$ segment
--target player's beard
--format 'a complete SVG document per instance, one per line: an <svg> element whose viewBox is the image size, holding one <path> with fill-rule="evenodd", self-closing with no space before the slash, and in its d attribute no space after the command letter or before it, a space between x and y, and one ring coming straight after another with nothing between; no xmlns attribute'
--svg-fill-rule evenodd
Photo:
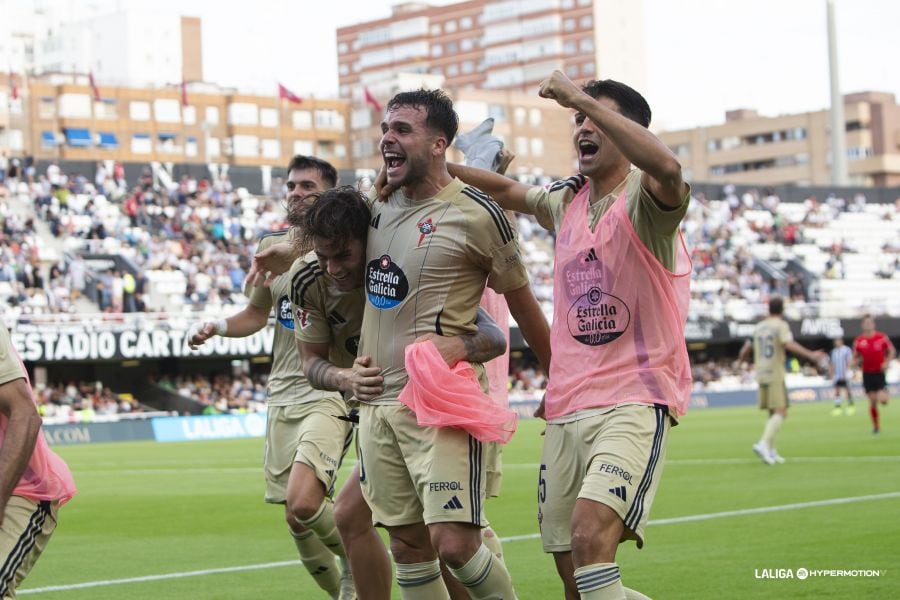
<svg viewBox="0 0 900 600"><path fill-rule="evenodd" d="M289 225L293 227L298 227L302 226L304 214L309 205L298 197L288 200L286 211L286 219Z"/></svg>

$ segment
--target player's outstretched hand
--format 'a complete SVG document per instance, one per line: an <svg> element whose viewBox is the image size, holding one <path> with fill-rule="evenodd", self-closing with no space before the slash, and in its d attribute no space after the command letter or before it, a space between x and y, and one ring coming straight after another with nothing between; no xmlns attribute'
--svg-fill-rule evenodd
<svg viewBox="0 0 900 600"><path fill-rule="evenodd" d="M384 382L380 367L372 365L371 357L367 356L360 356L355 359L350 376L349 380L354 396L361 401L372 401L384 392L383 382Z"/></svg>
<svg viewBox="0 0 900 600"><path fill-rule="evenodd" d="M254 255L248 275L246 280L252 285L258 287L270 287L277 276L287 272L297 257L297 251L290 242L280 242Z"/></svg>
<svg viewBox="0 0 900 600"><path fill-rule="evenodd" d="M560 70L554 70L550 77L546 79L540 84L539 95L544 98L552 99L562 106L568 108L574 108L574 101L577 96L583 92Z"/></svg>
<svg viewBox="0 0 900 600"><path fill-rule="evenodd" d="M209 320L207 321L193 323L189 328L186 337L187 345L192 350L197 350L199 346L203 344L210 338L218 333L218 322Z"/></svg>

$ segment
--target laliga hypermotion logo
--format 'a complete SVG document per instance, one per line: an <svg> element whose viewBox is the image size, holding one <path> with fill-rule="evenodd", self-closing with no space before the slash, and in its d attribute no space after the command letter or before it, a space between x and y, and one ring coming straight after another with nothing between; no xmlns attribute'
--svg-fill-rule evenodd
<svg viewBox="0 0 900 600"><path fill-rule="evenodd" d="M420 235L418 240L417 247L419 247L423 241L426 235L429 235L435 232L437 228L433 223L432 219L429 216L429 218L417 224Z"/></svg>

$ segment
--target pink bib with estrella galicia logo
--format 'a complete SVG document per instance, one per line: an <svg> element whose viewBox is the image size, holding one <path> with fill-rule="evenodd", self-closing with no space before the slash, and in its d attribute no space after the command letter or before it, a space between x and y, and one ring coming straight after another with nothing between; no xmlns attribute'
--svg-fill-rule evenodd
<svg viewBox="0 0 900 600"><path fill-rule="evenodd" d="M60 507L70 500L76 492L76 487L71 473L65 462L50 449L42 429L38 435L34 449L23 474L13 490L12 495L23 497L34 501L59 501ZM23 376L34 401L29 376L15 348L11 346L10 350L15 354L21 367ZM0 445L2 443L8 423L8 417L0 413Z"/></svg>
<svg viewBox="0 0 900 600"><path fill-rule="evenodd" d="M569 415L577 411L628 402L639 402L668 405L678 416L684 414L690 397L691 377L684 332L689 296L690 259L680 234L676 248L676 275L666 269L640 239L626 210L626 189L622 192L592 232L588 220L589 182L581 189L564 215L556 243L554 278L554 316L551 331L552 358L545 410L547 420Z"/></svg>

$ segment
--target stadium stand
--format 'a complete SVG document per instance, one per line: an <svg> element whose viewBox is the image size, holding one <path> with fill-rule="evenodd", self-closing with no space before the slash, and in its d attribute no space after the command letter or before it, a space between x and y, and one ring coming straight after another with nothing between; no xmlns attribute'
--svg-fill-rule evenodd
<svg viewBox="0 0 900 600"><path fill-rule="evenodd" d="M11 189L0 183L0 302L7 325L17 322L85 324L99 329L113 322L148 329L161 322L174 327L199 313L221 314L247 302L241 288L260 234L284 228L283 191L276 180L271 196L252 196L243 189L233 189L226 175L212 183L185 175L177 181L156 177L148 168L129 183L122 170L98 164L93 182L79 173L66 173L55 163ZM900 318L900 203L870 203L862 193L846 199L834 192L822 201L811 195L802 202L783 202L774 191L749 189L739 193L730 185L713 199L697 191L683 224L683 235L693 258L691 322L752 322L761 317L770 294L777 293L789 298L787 318L856 319L865 311ZM265 375L255 368L240 375L161 375L156 386L189 401L190 411L246 412L265 408ZM551 317L554 237L529 216L517 215L519 237L536 296ZM753 387L752 366L732 364L734 353L692 352L695 390L742 389ZM89 403L94 413L130 412L139 403L118 401L112 391L99 399L64 401L70 397L57 385L40 391L47 416L72 413L80 403ZM546 385L546 376L527 355L513 362L509 387L513 398L538 396ZM828 383L812 370L789 375L795 383L824 385ZM144 313L149 320L135 321L126 313Z"/></svg>

